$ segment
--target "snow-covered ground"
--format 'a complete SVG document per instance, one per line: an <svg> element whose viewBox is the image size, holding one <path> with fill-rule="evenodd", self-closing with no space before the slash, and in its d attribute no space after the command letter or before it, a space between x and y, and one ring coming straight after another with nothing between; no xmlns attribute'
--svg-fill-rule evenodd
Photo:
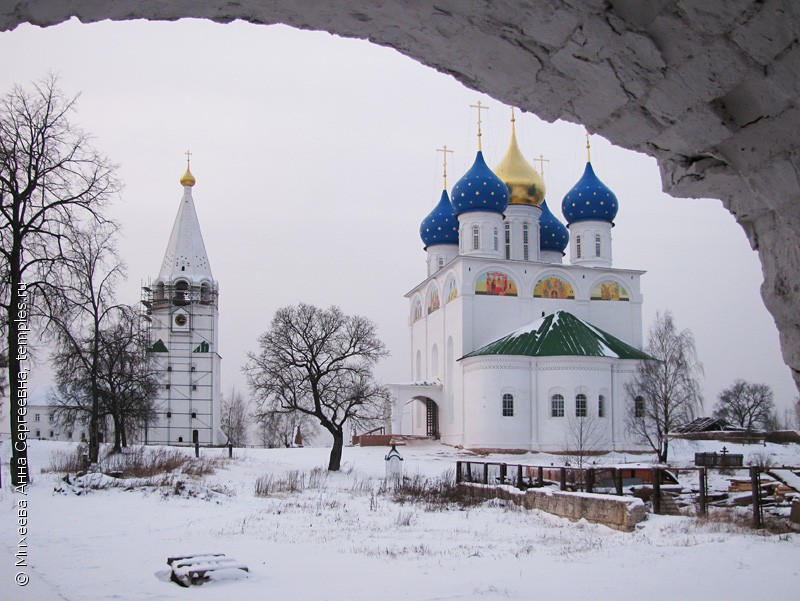
<svg viewBox="0 0 800 601"><path fill-rule="evenodd" d="M0 494L0 600L70 601L170 599L257 601L281 599L318 601L515 599L602 600L746 599L795 600L800 596L800 535L756 532L726 523L652 515L632 534L582 522L576 523L536 511L529 511L494 500L469 509L432 510L420 504L399 504L378 491L383 477L385 448L344 448L344 470L330 475L316 469L316 483L308 487L311 470L325 466L329 449L237 450L233 461L223 461L214 474L191 481L176 495L175 487L95 490L78 496L62 485L59 474L38 472L56 450L72 450L69 443L32 441L30 455L35 468L33 485L28 489L28 586L14 584L18 495L9 489L7 464L3 466L4 486ZM224 553L250 567L250 578L183 589L164 579L167 556L209 552ZM467 454L435 443L401 447L406 475L440 476ZM305 472L306 489L298 493L277 493L268 498L254 496L254 481L265 474L277 479L294 470ZM799 445L727 446L731 452L766 453L777 464L800 465ZM671 451L676 460L691 464L694 452L720 450L718 443L675 443ZM563 462L563 458L536 455L494 456L490 459L514 463ZM617 456L603 458L604 464L632 459ZM7 462L7 442L0 451Z"/></svg>

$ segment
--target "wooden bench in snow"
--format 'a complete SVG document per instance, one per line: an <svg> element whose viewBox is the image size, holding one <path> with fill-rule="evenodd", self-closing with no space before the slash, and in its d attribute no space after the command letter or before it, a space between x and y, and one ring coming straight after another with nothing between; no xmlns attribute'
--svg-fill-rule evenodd
<svg viewBox="0 0 800 601"><path fill-rule="evenodd" d="M227 580L244 578L249 570L247 566L222 554L199 554L174 557L170 557L166 560L171 569L171 580L184 587L192 585L200 585L210 580Z"/></svg>

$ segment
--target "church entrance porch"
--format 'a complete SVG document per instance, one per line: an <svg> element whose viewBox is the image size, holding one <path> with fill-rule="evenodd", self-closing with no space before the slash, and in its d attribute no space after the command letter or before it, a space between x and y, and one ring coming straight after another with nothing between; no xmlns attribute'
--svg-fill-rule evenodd
<svg viewBox="0 0 800 601"><path fill-rule="evenodd" d="M425 399L426 417L426 435L435 439L439 439L439 430L438 407L434 401L428 398L429 399Z"/></svg>

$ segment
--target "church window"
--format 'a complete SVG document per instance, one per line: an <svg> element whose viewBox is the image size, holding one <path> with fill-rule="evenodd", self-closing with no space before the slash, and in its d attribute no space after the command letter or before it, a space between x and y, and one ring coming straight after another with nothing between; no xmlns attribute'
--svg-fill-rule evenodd
<svg viewBox="0 0 800 601"><path fill-rule="evenodd" d="M442 269L444 265L444 258L440 256L439 256L437 260L438 269Z"/></svg>
<svg viewBox="0 0 800 601"><path fill-rule="evenodd" d="M645 413L645 405L643 397L637 396L634 401L634 418L643 418Z"/></svg>
<svg viewBox="0 0 800 601"><path fill-rule="evenodd" d="M554 394L551 400L551 417L564 417L564 397L559 394Z"/></svg>
<svg viewBox="0 0 800 601"><path fill-rule="evenodd" d="M514 400L512 394L507 393L502 396L502 416L509 417L514 415Z"/></svg>
<svg viewBox="0 0 800 601"><path fill-rule="evenodd" d="M581 236L576 236L576 258L581 258L582 255L581 250Z"/></svg>
<svg viewBox="0 0 800 601"><path fill-rule="evenodd" d="M576 417L587 417L587 399L586 395L582 394L578 394L575 399L575 413Z"/></svg>
<svg viewBox="0 0 800 601"><path fill-rule="evenodd" d="M499 250L499 242L498 229L496 226L493 230L493 248L495 251Z"/></svg>
<svg viewBox="0 0 800 601"><path fill-rule="evenodd" d="M472 250L479 250L480 246L480 231L478 225L474 225L472 229Z"/></svg>
<svg viewBox="0 0 800 601"><path fill-rule="evenodd" d="M526 221L523 225L523 260L527 261L529 258L529 225Z"/></svg>
<svg viewBox="0 0 800 601"><path fill-rule="evenodd" d="M601 236L598 234L596 234L595 239L595 253L596 257L600 257L601 255Z"/></svg>
<svg viewBox="0 0 800 601"><path fill-rule="evenodd" d="M36 413L34 417L34 421L37 422L39 422L41 418L40 414L38 413Z"/></svg>
<svg viewBox="0 0 800 601"><path fill-rule="evenodd" d="M207 282L203 282L200 287L201 297L201 302L206 303L210 303L212 295L211 294L211 286Z"/></svg>
<svg viewBox="0 0 800 601"><path fill-rule="evenodd" d="M598 400L598 417L600 418L604 418L605 416L605 398L603 395L599 395Z"/></svg>
<svg viewBox="0 0 800 601"><path fill-rule="evenodd" d="M504 222L504 232L505 254L505 259L510 261L511 255L511 230L509 222Z"/></svg>

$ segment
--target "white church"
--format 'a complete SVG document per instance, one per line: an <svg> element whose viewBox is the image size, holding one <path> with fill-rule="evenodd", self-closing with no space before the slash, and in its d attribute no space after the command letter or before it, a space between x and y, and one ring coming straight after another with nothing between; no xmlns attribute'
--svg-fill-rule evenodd
<svg viewBox="0 0 800 601"><path fill-rule="evenodd" d="M151 444L186 445L197 443L204 445L223 444L227 439L220 429L220 356L218 352L218 306L219 286L212 274L192 196L192 189L196 182L187 162L187 170L180 179L183 193L158 277L144 289L144 302L150 322L150 357L161 383L156 400L157 418L144 432L144 442Z"/></svg>
<svg viewBox="0 0 800 601"><path fill-rule="evenodd" d="M612 230L618 207L616 196L595 175L587 149L587 162L583 175L560 204L568 226L563 225L546 204L544 178L524 158L517 143L512 115L511 140L506 154L493 170L487 166L480 148L480 119L478 129L478 151L474 163L448 194L446 181L439 203L421 224L420 233L427 255L427 277L406 295L410 302L412 382L390 386L393 398L392 433L437 437L446 444L473 449L567 451L577 418L587 418L593 425L595 450L631 450L639 448L626 433L625 417L629 404L624 388L641 360L649 359L642 349L642 298L639 281L644 272L612 267ZM569 264L563 261L569 247Z"/></svg>

